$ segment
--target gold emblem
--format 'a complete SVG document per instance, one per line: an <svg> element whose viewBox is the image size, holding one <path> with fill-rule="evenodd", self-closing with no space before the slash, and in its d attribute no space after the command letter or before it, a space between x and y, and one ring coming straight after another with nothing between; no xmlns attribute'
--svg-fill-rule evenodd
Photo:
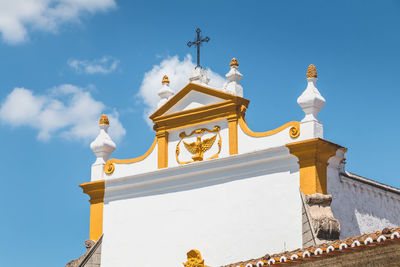
<svg viewBox="0 0 400 267"><path fill-rule="evenodd" d="M193 154L195 154L196 155L191 158L195 161L202 161L204 152L205 152L211 148L214 143L216 139L217 135L214 135L213 137L202 140L200 136L197 136L197 140L196 141L191 143L186 143L184 140L183 142L187 150Z"/></svg>
<svg viewBox="0 0 400 267"><path fill-rule="evenodd" d="M197 250L193 250L195 249L191 250L187 253L187 262L182 264L185 266L183 267L209 267L204 264L204 259L202 259L201 253Z"/></svg>
<svg viewBox="0 0 400 267"><path fill-rule="evenodd" d="M212 131L205 128L197 129L193 131L188 135L184 132L180 133L179 137L181 138L177 145L176 150L176 159L179 164L184 164L199 161L203 161L204 157L204 153L210 149L213 145L219 136L218 145L218 152L209 158L208 159L218 158L222 146L221 137L219 132L221 127L215 126ZM193 161L188 161L182 162L179 160L180 148L179 146L182 141L187 150L195 156L192 157ZM183 138L190 137L196 133L196 141L189 143L183 141ZM213 136L202 140L201 135L207 132L212 133L217 133Z"/></svg>

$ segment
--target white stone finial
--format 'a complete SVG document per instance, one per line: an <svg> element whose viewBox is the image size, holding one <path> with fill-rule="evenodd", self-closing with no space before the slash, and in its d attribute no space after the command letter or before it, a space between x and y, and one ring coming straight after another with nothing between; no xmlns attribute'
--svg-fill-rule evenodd
<svg viewBox="0 0 400 267"><path fill-rule="evenodd" d="M225 83L223 89L224 92L238 96L243 97L243 88L240 84L240 81L243 76L238 70L239 63L238 62L236 58L233 58L230 63L231 68L229 72L225 75L229 82Z"/></svg>
<svg viewBox="0 0 400 267"><path fill-rule="evenodd" d="M317 137L323 138L323 131L321 122L318 119L318 114L325 104L325 100L316 87L317 75L317 71L315 66L312 63L308 68L306 76L307 78L307 87L305 90L297 100L297 102L303 110L305 114L305 116L301 122L304 124L310 124L306 127L311 129L311 133L310 138Z"/></svg>
<svg viewBox="0 0 400 267"><path fill-rule="evenodd" d="M109 121L108 117L103 113L100 118L99 125L100 131L98 135L94 141L90 145L90 147L96 156L96 161L92 165L92 170L91 177L92 181L99 180L103 179L103 168L105 163L108 159L110 155L116 148L116 144L112 140L110 136L108 135Z"/></svg>
<svg viewBox="0 0 400 267"><path fill-rule="evenodd" d="M170 89L169 85L170 83L169 79L167 75L164 75L163 79L162 80L162 86L160 90L159 89L158 94L160 97L161 98L158 104L158 108L159 108L167 102L174 94L174 92Z"/></svg>
<svg viewBox="0 0 400 267"><path fill-rule="evenodd" d="M207 71L200 67L196 67L193 71L192 69L191 77L189 79L190 82L195 83L202 85L208 85L208 84L210 80L207 75Z"/></svg>
<svg viewBox="0 0 400 267"><path fill-rule="evenodd" d="M315 85L317 80L317 76L316 67L312 64L308 67L307 76L307 80L308 84L306 90L302 94L297 100L298 103L303 110L305 114L305 116L302 122L311 121L315 121L319 122L318 118L318 114L325 104L325 100L322 96L318 90Z"/></svg>

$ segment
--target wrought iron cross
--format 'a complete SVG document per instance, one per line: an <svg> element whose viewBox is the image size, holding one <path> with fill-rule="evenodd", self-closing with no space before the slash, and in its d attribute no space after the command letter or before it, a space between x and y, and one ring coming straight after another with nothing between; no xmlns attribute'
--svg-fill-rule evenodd
<svg viewBox="0 0 400 267"><path fill-rule="evenodd" d="M190 41L187 43L188 47L192 47L190 46L195 45L197 49L197 64L196 68L201 67L200 64L200 47L203 41L204 42L208 42L210 39L207 35L203 40L200 34L201 31L200 28L197 28L196 32L197 34L197 38L192 42Z"/></svg>

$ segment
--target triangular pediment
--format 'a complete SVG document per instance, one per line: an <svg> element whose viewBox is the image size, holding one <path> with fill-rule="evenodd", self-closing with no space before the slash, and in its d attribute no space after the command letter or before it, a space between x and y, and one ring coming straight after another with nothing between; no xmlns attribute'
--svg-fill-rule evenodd
<svg viewBox="0 0 400 267"><path fill-rule="evenodd" d="M163 114L170 114L191 109L198 108L209 105L219 103L226 100L219 97L217 97L207 94L202 93L195 90L191 90L184 96L174 105Z"/></svg>
<svg viewBox="0 0 400 267"><path fill-rule="evenodd" d="M223 92L219 90L196 84L192 83L189 83L149 117L153 120L156 118L165 115L197 109L208 106L229 101L236 103L244 103L247 107L248 100L240 97Z"/></svg>

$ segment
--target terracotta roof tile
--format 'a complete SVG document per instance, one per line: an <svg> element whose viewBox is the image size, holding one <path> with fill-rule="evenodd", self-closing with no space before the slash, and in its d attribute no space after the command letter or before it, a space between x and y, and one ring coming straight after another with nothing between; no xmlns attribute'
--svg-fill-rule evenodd
<svg viewBox="0 0 400 267"><path fill-rule="evenodd" d="M381 245L391 241L400 241L400 227L398 228L386 228L381 231L377 231L372 233L359 235L360 236L351 237L341 240L332 241L322 244L301 249L297 249L292 251L287 251L271 255L267 254L263 257L257 259L253 259L223 266L224 267L250 267L273 266L277 266L292 262L296 262L304 260L311 260L323 257L329 254L334 255L338 253L350 253L356 249L362 249L363 247Z"/></svg>

